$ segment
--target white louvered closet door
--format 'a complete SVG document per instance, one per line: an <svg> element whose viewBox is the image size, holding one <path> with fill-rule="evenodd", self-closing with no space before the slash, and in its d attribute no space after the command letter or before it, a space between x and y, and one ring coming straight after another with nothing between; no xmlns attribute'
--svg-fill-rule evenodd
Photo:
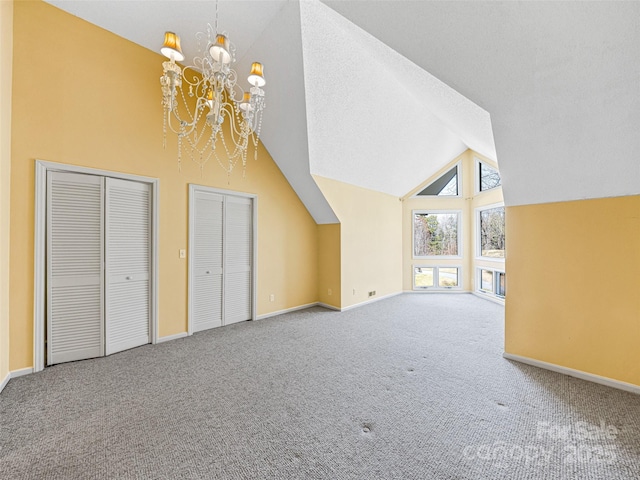
<svg viewBox="0 0 640 480"><path fill-rule="evenodd" d="M193 241L192 306L192 330L195 332L221 326L222 322L223 250L223 216L224 196L200 191L195 193L195 209L193 231L194 237Z"/></svg>
<svg viewBox="0 0 640 480"><path fill-rule="evenodd" d="M104 354L103 325L103 216L104 181L102 177L71 173L49 172L47 176L47 365L101 356Z"/></svg>
<svg viewBox="0 0 640 480"><path fill-rule="evenodd" d="M149 184L110 178L106 178L105 225L105 253L106 269L105 308L105 346L107 355L145 344L150 343L150 298L151 222L151 193Z"/></svg>
<svg viewBox="0 0 640 480"><path fill-rule="evenodd" d="M252 199L227 195L225 205L225 253L224 276L224 325L252 319L252 279L253 247L252 243L253 236Z"/></svg>

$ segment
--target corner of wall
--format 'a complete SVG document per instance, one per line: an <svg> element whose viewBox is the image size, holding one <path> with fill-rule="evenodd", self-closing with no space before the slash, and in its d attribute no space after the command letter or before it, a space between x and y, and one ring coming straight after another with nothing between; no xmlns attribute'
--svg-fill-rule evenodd
<svg viewBox="0 0 640 480"><path fill-rule="evenodd" d="M12 77L13 55L13 0L0 1L0 103L3 107L0 111L0 390L2 389L9 374L9 272L10 252L9 248L10 238L10 195L11 167Z"/></svg>
<svg viewBox="0 0 640 480"><path fill-rule="evenodd" d="M341 251L340 224L318 224L318 299L321 303L332 306L337 308L341 308Z"/></svg>
<svg viewBox="0 0 640 480"><path fill-rule="evenodd" d="M340 220L339 234L340 239L341 289L341 308L357 305L402 291L402 203L398 197L331 179L314 175L314 179L325 197Z"/></svg>
<svg viewBox="0 0 640 480"><path fill-rule="evenodd" d="M507 207L507 264L509 288L505 312L505 353L640 386L640 351L638 347L640 308L640 275L640 195Z"/></svg>

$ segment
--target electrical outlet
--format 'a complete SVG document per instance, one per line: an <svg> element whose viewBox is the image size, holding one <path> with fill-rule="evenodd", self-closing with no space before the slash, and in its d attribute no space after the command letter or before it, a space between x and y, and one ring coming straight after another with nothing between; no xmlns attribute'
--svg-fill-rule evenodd
<svg viewBox="0 0 640 480"><path fill-rule="evenodd" d="M179 258L183 259L186 258L186 249L180 249L179 252Z"/></svg>
<svg viewBox="0 0 640 480"><path fill-rule="evenodd" d="M328 289L328 294L329 296L332 295L332 289Z"/></svg>
<svg viewBox="0 0 640 480"><path fill-rule="evenodd" d="M270 302L274 302L275 300L275 296L274 294L270 294Z"/></svg>

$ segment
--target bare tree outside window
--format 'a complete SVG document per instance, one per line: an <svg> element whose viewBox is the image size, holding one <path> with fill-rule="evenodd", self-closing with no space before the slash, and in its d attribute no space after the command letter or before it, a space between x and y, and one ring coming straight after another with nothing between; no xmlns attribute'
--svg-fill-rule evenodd
<svg viewBox="0 0 640 480"><path fill-rule="evenodd" d="M505 211L504 207L499 207L480 211L480 230L481 256L495 258L504 258L505 254Z"/></svg>
<svg viewBox="0 0 640 480"><path fill-rule="evenodd" d="M479 189L480 192L492 189L497 187L501 185L501 178L499 172L495 169L481 162L478 163L479 173L479 182L480 180Z"/></svg>
<svg viewBox="0 0 640 480"><path fill-rule="evenodd" d="M429 256L458 256L458 235L459 213L414 213L414 256L418 257Z"/></svg>
<svg viewBox="0 0 640 480"><path fill-rule="evenodd" d="M458 188L457 175L450 180L438 194L438 196L457 196L458 194Z"/></svg>

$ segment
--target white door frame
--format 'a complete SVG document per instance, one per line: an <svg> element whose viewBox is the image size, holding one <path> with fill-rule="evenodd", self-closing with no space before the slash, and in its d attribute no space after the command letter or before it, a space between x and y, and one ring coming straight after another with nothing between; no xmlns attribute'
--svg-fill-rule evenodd
<svg viewBox="0 0 640 480"><path fill-rule="evenodd" d="M152 211L151 216L152 225L151 230L152 237L151 252L151 268L150 283L151 287L150 324L151 343L157 343L158 337L158 285L159 259L158 250L159 228L159 179L111 171L71 165L40 160L35 161L35 218L34 241L34 347L33 372L44 370L45 337L46 297L45 281L46 277L46 203L47 172L52 171L87 174L133 181L150 184L151 190Z"/></svg>
<svg viewBox="0 0 640 480"><path fill-rule="evenodd" d="M195 196L196 192L202 192L246 198L252 199L252 271L251 286L252 290L251 297L251 320L256 320L257 312L257 215L257 203L258 199L257 195L234 191L221 189L195 184L189 184L189 233L188 268L188 335L193 335L193 322L192 318L193 304L193 294L192 290L193 282L192 276L194 272L194 259L193 255L194 245L195 201Z"/></svg>

